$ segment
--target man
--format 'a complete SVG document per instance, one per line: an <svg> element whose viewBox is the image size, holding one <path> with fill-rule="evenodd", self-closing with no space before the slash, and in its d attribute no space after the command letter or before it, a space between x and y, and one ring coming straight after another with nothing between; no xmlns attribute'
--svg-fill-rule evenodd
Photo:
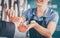
<svg viewBox="0 0 60 38"><path fill-rule="evenodd" d="M14 21L19 22L21 23L17 25L20 25L18 26L18 30L21 32L25 32L29 30L30 38L51 38L53 34L55 31L58 20L59 16L58 16L57 12L56 12L53 10L47 7L49 2L52 0L35 0L36 2L37 7L35 8L30 9L25 12L24 12L23 16L19 17L13 17L9 18L12 19L9 21L16 22ZM24 22L27 21L28 25L25 25ZM16 19L18 20L15 20ZM21 21L18 21L19 20Z"/></svg>
<svg viewBox="0 0 60 38"><path fill-rule="evenodd" d="M18 30L21 32L25 32L29 30L30 38L51 38L53 34L55 31L58 20L59 17L58 16L57 12L56 12L51 9L47 7L49 2L52 0L35 0L36 2L37 8L30 9L25 12L24 13L22 17L21 17L23 21L20 23L20 26L18 26ZM25 21L28 21L29 24L26 26L24 24Z"/></svg>

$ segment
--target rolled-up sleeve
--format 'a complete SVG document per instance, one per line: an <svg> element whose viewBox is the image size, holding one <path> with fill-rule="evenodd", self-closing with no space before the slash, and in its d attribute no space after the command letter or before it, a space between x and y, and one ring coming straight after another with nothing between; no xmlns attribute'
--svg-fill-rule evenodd
<svg viewBox="0 0 60 38"><path fill-rule="evenodd" d="M28 11L25 11L23 14L23 15L26 19L27 21L28 17Z"/></svg>
<svg viewBox="0 0 60 38"><path fill-rule="evenodd" d="M52 14L50 22L51 21L52 21L56 23L57 25L59 18L58 12L56 12Z"/></svg>

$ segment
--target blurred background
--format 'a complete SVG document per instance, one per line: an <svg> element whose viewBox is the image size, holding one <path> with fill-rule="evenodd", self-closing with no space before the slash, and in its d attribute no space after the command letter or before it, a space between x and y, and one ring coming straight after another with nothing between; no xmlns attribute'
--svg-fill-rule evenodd
<svg viewBox="0 0 60 38"><path fill-rule="evenodd" d="M15 10L14 15L18 17L22 16L22 15L24 12L25 11L30 8L35 8L36 6L35 0L0 0L0 20L7 21L9 21L9 17L5 15L4 10L4 9L8 8L6 9L14 9ZM59 16L59 18L60 19L60 0L52 0L50 4L49 2L48 8L49 7L58 12ZM60 38L60 20L58 22L56 30L54 34L53 33L53 38ZM19 33L21 34L17 36L20 38L23 38L21 37L26 38L26 33ZM18 32L17 34L19 34ZM1 36L1 38L2 38L2 37Z"/></svg>

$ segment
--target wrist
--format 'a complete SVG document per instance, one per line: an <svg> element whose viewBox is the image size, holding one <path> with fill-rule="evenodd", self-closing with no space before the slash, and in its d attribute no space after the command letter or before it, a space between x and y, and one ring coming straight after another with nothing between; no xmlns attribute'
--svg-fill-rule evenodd
<svg viewBox="0 0 60 38"><path fill-rule="evenodd" d="M37 24L33 26L35 27L33 28L38 28L39 24Z"/></svg>

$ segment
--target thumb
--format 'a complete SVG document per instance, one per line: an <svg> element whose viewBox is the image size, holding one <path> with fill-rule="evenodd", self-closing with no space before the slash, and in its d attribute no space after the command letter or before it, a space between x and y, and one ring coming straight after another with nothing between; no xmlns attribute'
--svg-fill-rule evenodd
<svg viewBox="0 0 60 38"><path fill-rule="evenodd" d="M32 19L31 23L35 23L34 19L33 21Z"/></svg>

